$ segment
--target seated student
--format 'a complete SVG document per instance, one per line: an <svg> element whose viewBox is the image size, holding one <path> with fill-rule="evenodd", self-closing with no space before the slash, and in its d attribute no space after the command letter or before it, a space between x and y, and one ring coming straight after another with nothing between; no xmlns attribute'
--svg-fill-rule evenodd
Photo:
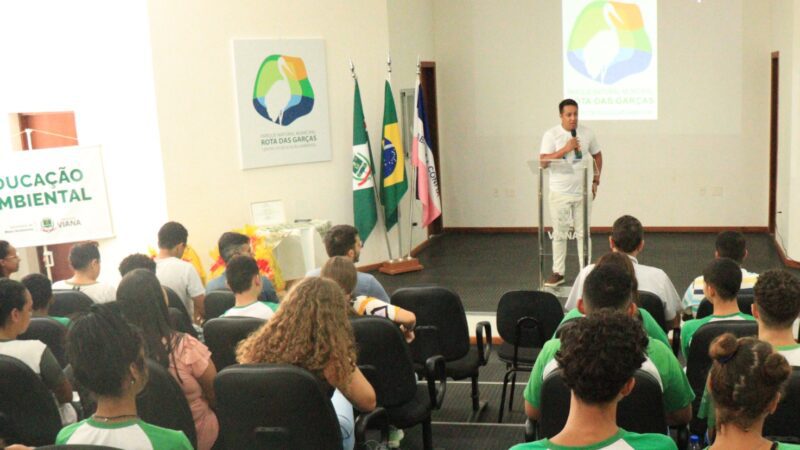
<svg viewBox="0 0 800 450"><path fill-rule="evenodd" d="M19 270L20 257L18 256L16 248L11 245L8 241L0 240L0 278L7 278Z"/></svg>
<svg viewBox="0 0 800 450"><path fill-rule="evenodd" d="M93 307L91 312L75 321L68 335L67 352L76 380L94 395L97 401L97 409L93 416L61 430L56 439L57 445L76 444L106 446L127 450L193 450L189 440L182 432L167 429L148 424L137 417L136 395L144 389L147 382L147 369L144 358L145 353L141 336L108 305L98 305Z"/></svg>
<svg viewBox="0 0 800 450"><path fill-rule="evenodd" d="M356 228L350 225L336 225L329 230L324 237L324 241L328 257L341 256L346 257L351 260L355 265L359 260L360 254L362 247L362 243ZM373 275L358 271L356 287L354 291L354 296L364 296L376 298L385 302L390 303L390 298L380 283ZM306 274L307 277L315 277L320 275L321 269L313 269Z"/></svg>
<svg viewBox="0 0 800 450"><path fill-rule="evenodd" d="M218 245L218 251L226 266L226 271L219 276L209 281L206 287L206 295L215 290L231 290L227 282L227 267L232 258L239 255L254 257L249 237L243 234L232 232L226 232L219 238ZM279 300L271 281L266 276L260 275L260 282L261 289L257 299L262 302L279 303Z"/></svg>
<svg viewBox="0 0 800 450"><path fill-rule="evenodd" d="M353 406L362 411L369 412L376 408L376 393L356 364L356 358L354 338L348 317L349 305L339 286L331 280L317 277L310 277L302 280L291 289L272 318L240 344L237 349L237 362L244 364L261 363L265 362L290 364L303 368L315 376L327 387L340 423L344 450L353 449L354 441Z"/></svg>
<svg viewBox="0 0 800 450"><path fill-rule="evenodd" d="M737 263L729 258L720 258L711 262L704 271L704 285L705 297L713 304L713 314L703 318L686 321L683 325L681 335L681 350L684 356L688 357L693 334L703 325L710 322L724 320L754 320L753 316L740 312L736 296L741 285L742 273Z"/></svg>
<svg viewBox="0 0 800 450"><path fill-rule="evenodd" d="M91 298L95 303L104 303L114 301L116 289L113 285L106 283L97 281L101 270L100 255L97 242L85 242L76 244L70 249L69 258L70 265L74 271L74 275L70 279L54 282L52 288L54 290L76 290L82 292Z"/></svg>
<svg viewBox="0 0 800 450"><path fill-rule="evenodd" d="M708 448L713 450L790 449L800 449L800 445L772 442L762 436L764 422L767 416L776 410L781 397L781 391L791 373L791 368L786 359L769 344L751 337L737 338L731 334L727 333L718 337L710 346L709 353L713 361L708 380L707 387L714 402L717 421L716 441Z"/></svg>
<svg viewBox="0 0 800 450"><path fill-rule="evenodd" d="M188 236L188 231L183 225L177 222L168 222L161 227L158 233L158 240L159 252L155 260L157 266L156 273L159 281L162 285L171 289L179 296L190 316L198 323L202 322L204 315L204 307L205 291L200 277L192 264L181 259L187 246Z"/></svg>
<svg viewBox="0 0 800 450"><path fill-rule="evenodd" d="M680 317L677 313L682 309L680 298L672 282L664 271L655 267L640 264L637 258L644 248L645 244L643 227L640 221L634 217L626 215L617 219L612 226L612 234L609 238L611 250L625 254L630 258L635 270L639 290L650 292L658 296L664 304L665 320L676 327L679 325ZM595 265L588 265L580 271L565 303L565 310L571 310L577 307L577 299L583 291L583 281L593 269Z"/></svg>
<svg viewBox="0 0 800 450"><path fill-rule="evenodd" d="M122 278L128 273L136 269L146 269L156 275L156 264L154 260L148 256L140 253L137 253L126 256L121 262L118 269Z"/></svg>
<svg viewBox="0 0 800 450"><path fill-rule="evenodd" d="M62 423L70 423L75 421L75 412L69 403L72 399L72 387L55 357L45 344L37 340L17 340L18 336L26 331L30 323L33 307L33 302L30 294L22 283L4 277L0 282L0 354L17 358L31 368L42 380L47 387L51 390L61 407Z"/></svg>
<svg viewBox="0 0 800 450"><path fill-rule="evenodd" d="M615 252L610 252L600 258L594 267L612 264L624 269L632 279L632 292L633 302L636 307L636 312L634 316L643 325L648 336L658 340L670 347L670 343L665 332L648 311L642 308L638 308L638 283L636 279L635 270L632 262L626 255ZM556 330L556 335L561 327L570 321L585 316L581 308L581 304L579 301L578 307L569 311L564 317Z"/></svg>
<svg viewBox="0 0 800 450"><path fill-rule="evenodd" d="M278 307L277 303L260 301L259 297L262 292L262 280L257 263L251 256L234 256L228 263L226 269L227 283L235 295L235 306L223 313L221 317L250 317L267 320L273 316L274 312Z"/></svg>
<svg viewBox="0 0 800 450"><path fill-rule="evenodd" d="M33 317L45 317L53 319L65 326L70 326L70 319L66 317L49 316L49 309L54 300L51 282L46 276L38 273L34 273L26 276L21 280L31 295L33 303Z"/></svg>
<svg viewBox="0 0 800 450"><path fill-rule="evenodd" d="M166 297L155 275L146 270L138 269L127 274L120 283L117 294L117 304L124 318L141 330L148 356L167 368L180 386L186 397L191 410L197 432L198 450L210 450L218 436L219 428L218 419L211 408L215 402L215 395L213 381L217 371L211 357L211 353L205 345L190 335L175 331L170 327L169 322Z"/></svg>
<svg viewBox="0 0 800 450"><path fill-rule="evenodd" d="M656 339L650 338L646 350L646 360L641 369L652 374L659 382L662 387L665 413L669 425L687 424L691 418L691 403L695 396L688 382L686 375L669 347ZM590 272L585 280L583 296L579 301L588 318L594 313L603 309L608 309L625 312L630 316L635 315L635 306L632 301L632 279L624 270L614 265L604 265ZM541 387L545 376L557 368L559 363L554 359L561 346L560 339L551 339L543 347L536 361L524 393L526 415L536 421L540 416Z"/></svg>
<svg viewBox="0 0 800 450"><path fill-rule="evenodd" d="M646 360L644 352L649 342L641 326L632 318L622 312L610 310L602 310L581 319L564 331L561 340L561 348L555 356L565 383L572 391L568 418L564 428L552 438L514 446L511 450L562 449L677 449L676 445L668 436L660 434L640 434L629 432L617 426L616 420L618 403L633 390L635 382L634 374Z"/></svg>
<svg viewBox="0 0 800 450"><path fill-rule="evenodd" d="M748 252L746 248L746 242L743 234L737 231L725 231L718 234L715 244L715 258L729 258L733 260L741 267L743 261L748 256ZM705 297L703 275L700 275L690 284L684 294L682 301L684 312L696 317L697 310L700 304ZM742 294L752 294L754 285L758 278L758 274L749 271L742 267L742 279L739 292Z"/></svg>

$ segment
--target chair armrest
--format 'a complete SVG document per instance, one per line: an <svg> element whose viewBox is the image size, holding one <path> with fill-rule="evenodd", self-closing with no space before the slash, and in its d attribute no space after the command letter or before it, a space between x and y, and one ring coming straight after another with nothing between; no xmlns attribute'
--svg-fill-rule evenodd
<svg viewBox="0 0 800 450"><path fill-rule="evenodd" d="M524 442L531 442L537 439L538 429L538 422L532 420L526 417L525 428L525 438Z"/></svg>
<svg viewBox="0 0 800 450"><path fill-rule="evenodd" d="M493 348L492 337L492 331L490 323L486 321L480 321L476 327L476 343L478 351L479 361L481 366L485 366L488 362ZM484 329L486 334L486 339L484 342Z"/></svg>
<svg viewBox="0 0 800 450"><path fill-rule="evenodd" d="M379 429L381 433L381 448L388 448L389 430L389 422L388 415L385 409L381 407L377 407L372 411L368 413L360 413L356 419L355 426L355 448L360 450L369 448L365 446L366 440L366 431L369 429Z"/></svg>
<svg viewBox="0 0 800 450"><path fill-rule="evenodd" d="M679 327L673 329L672 348L674 354L676 358L680 355L681 339L681 328ZM688 355L684 355L685 358Z"/></svg>
<svg viewBox="0 0 800 450"><path fill-rule="evenodd" d="M689 429L688 425L679 425L677 426L670 426L669 429L676 431L676 442L678 450L685 450L688 448L689 438Z"/></svg>
<svg viewBox="0 0 800 450"><path fill-rule="evenodd" d="M442 405L446 389L446 382L445 359L440 355L430 357L426 360L425 369L425 376L432 406L433 409L440 409ZM436 381L438 380L439 382L438 387Z"/></svg>

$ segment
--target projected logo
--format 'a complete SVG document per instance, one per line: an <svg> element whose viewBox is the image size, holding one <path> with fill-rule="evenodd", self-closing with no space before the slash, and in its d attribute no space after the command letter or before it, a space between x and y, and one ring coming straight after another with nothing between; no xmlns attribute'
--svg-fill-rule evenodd
<svg viewBox="0 0 800 450"><path fill-rule="evenodd" d="M651 64L652 54L650 40L645 29L641 11L636 4L611 1L596 1L587 5L577 17L570 36L567 51L567 58L571 66L579 73L591 79L607 85L613 84L631 75L644 71Z"/></svg>
<svg viewBox="0 0 800 450"><path fill-rule="evenodd" d="M307 75L305 64L301 58L283 55L271 55L263 61L256 77L253 94L253 104L257 112L266 119L282 126L287 126L299 118L308 114L312 111L314 103L314 93Z"/></svg>

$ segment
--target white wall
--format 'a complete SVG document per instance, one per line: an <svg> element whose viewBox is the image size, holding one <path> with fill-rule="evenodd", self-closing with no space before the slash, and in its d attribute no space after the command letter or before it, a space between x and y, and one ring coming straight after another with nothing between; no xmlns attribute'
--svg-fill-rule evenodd
<svg viewBox="0 0 800 450"><path fill-rule="evenodd" d="M603 151L605 166L599 195L593 209L593 226L608 226L622 213L636 214L646 226L765 226L767 222L768 187L769 9L758 9L759 2L733 0L722 2L658 1L659 83L659 121L583 122L595 130ZM440 133L446 227L498 227L533 226L536 222L535 184L524 162L536 156L543 131L559 123L557 105L563 96L561 18L561 1L531 2L522 0L495 2L441 0L434 2L434 38L439 80Z"/></svg>
<svg viewBox="0 0 800 450"><path fill-rule="evenodd" d="M116 238L101 241L104 269L101 279L113 281L119 278L116 268L120 260L129 253L147 251L147 247L156 243L155 232L167 217L152 73L152 67L146 7L142 2L110 2L99 0L77 0L66 2L55 0L32 0L23 2L0 2L0 41L4 42L2 58L5 63L0 79L0 121L8 121L11 113L74 110L79 140L83 144L102 144L111 214ZM15 138L11 133L11 124L0 123L0 151L10 151Z"/></svg>

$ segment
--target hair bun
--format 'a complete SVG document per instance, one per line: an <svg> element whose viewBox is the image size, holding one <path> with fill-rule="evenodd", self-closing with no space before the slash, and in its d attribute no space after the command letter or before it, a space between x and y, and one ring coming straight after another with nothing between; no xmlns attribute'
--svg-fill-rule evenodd
<svg viewBox="0 0 800 450"><path fill-rule="evenodd" d="M724 363L731 358L732 358L739 348L739 344L737 339L732 333L724 333L716 338L711 344L709 348L709 356L713 359L721 363Z"/></svg>
<svg viewBox="0 0 800 450"><path fill-rule="evenodd" d="M792 369L784 356L776 352L769 355L764 362L762 368L764 375L766 381L771 384L778 384L782 383L791 375Z"/></svg>

